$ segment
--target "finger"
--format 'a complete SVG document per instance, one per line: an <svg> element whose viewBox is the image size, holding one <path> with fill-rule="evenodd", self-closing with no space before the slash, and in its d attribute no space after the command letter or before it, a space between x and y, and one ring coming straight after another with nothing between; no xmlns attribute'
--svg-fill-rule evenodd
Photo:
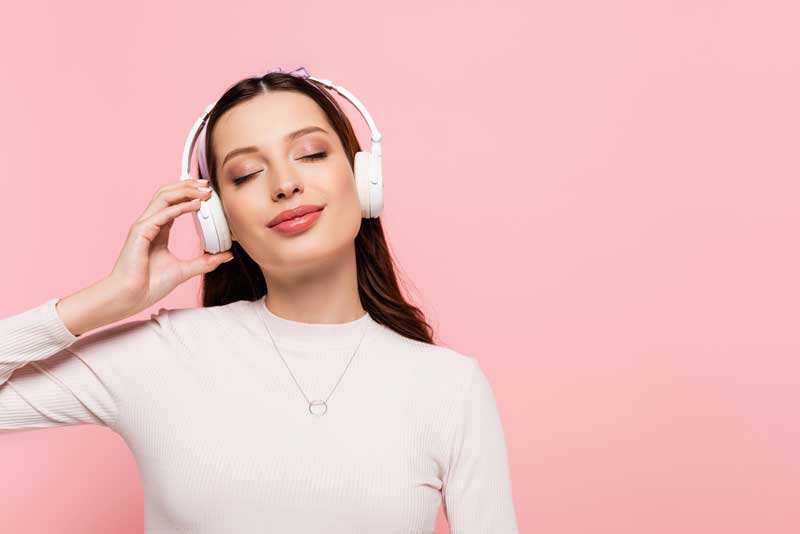
<svg viewBox="0 0 800 534"><path fill-rule="evenodd" d="M149 243L153 243L161 230L165 225L180 215L184 213L198 210L200 206L200 199L191 200L171 205L152 215L134 224L135 231L144 237Z"/></svg>
<svg viewBox="0 0 800 534"><path fill-rule="evenodd" d="M199 188L203 187L209 188L195 181L189 181L184 180L180 184L170 184L161 188L156 194L140 217L138 219L144 219L158 212L168 206L175 204L180 201L196 198L203 200L208 200L211 195L211 191L204 191Z"/></svg>
<svg viewBox="0 0 800 534"><path fill-rule="evenodd" d="M200 189L201 185L196 182L192 182L184 180L182 184L172 184L160 189L138 219L144 219L162 210L168 206L175 204L180 201L196 198L203 200L208 200L211 195L212 191L204 191Z"/></svg>
<svg viewBox="0 0 800 534"><path fill-rule="evenodd" d="M182 262L182 280L185 281L195 276L212 271L217 268L220 264L235 258L231 252L226 251L216 254L211 254L205 253L193 259Z"/></svg>
<svg viewBox="0 0 800 534"><path fill-rule="evenodd" d="M172 219L163 225L162 225L160 230L156 237L152 242L152 246L151 250L158 248L167 248L168 246L171 233L171 229L176 219Z"/></svg>

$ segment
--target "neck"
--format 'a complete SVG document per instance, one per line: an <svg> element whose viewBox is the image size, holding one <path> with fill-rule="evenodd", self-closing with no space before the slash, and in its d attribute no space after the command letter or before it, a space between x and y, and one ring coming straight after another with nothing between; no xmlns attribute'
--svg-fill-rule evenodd
<svg viewBox="0 0 800 534"><path fill-rule="evenodd" d="M327 262L302 270L295 268L287 273L264 272L267 289L265 304L272 314L293 321L305 323L334 324L351 322L363 317L366 312L359 299L355 250L354 245L332 262Z"/></svg>

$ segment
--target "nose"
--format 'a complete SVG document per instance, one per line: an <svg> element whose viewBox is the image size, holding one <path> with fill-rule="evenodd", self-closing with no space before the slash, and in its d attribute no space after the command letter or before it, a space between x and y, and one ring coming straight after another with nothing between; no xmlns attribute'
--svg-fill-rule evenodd
<svg viewBox="0 0 800 534"><path fill-rule="evenodd" d="M297 193L302 192L304 188L302 182L298 179L292 176L289 176L280 181L273 191L272 198L276 201L292 197Z"/></svg>

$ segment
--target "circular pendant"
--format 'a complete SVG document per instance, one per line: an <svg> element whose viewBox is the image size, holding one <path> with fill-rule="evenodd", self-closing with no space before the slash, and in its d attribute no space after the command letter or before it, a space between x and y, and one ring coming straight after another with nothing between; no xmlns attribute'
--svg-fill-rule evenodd
<svg viewBox="0 0 800 534"><path fill-rule="evenodd" d="M309 411L314 415L319 415L317 416L324 415L327 411L327 405L325 401L319 400L313 400L309 405Z"/></svg>

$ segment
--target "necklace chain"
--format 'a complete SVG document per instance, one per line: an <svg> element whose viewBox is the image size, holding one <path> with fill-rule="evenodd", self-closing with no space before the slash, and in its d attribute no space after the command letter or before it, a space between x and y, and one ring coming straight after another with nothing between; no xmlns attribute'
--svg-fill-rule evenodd
<svg viewBox="0 0 800 534"><path fill-rule="evenodd" d="M368 322L355 349L343 371L336 383L327 397L323 400L310 400L303 390L277 346L269 328L268 321L264 321L267 330L274 347L276 351L286 367L295 383L308 404L310 413L319 416L324 415L327 411L327 402L333 394L348 369L358 350L370 326ZM322 411L315 411L315 406L322 407Z"/></svg>

